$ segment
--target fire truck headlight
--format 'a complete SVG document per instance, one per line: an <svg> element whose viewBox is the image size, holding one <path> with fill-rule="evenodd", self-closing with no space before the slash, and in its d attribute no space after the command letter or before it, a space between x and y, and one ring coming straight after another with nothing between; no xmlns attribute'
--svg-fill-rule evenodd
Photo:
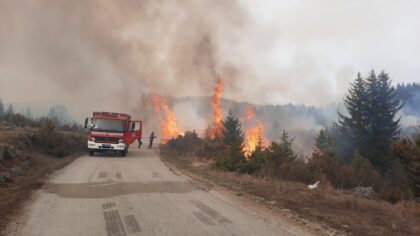
<svg viewBox="0 0 420 236"><path fill-rule="evenodd" d="M95 138L94 137L90 137L89 140L91 141L95 141Z"/></svg>
<svg viewBox="0 0 420 236"><path fill-rule="evenodd" d="M120 140L117 142L122 143L125 141L123 139L118 139Z"/></svg>

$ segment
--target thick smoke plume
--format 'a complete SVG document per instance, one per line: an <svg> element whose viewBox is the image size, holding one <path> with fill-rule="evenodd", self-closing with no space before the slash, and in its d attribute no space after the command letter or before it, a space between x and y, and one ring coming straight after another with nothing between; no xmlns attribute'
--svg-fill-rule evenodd
<svg viewBox="0 0 420 236"><path fill-rule="evenodd" d="M33 90L19 98L23 101L42 100L59 98L66 100L78 117L94 109L127 110L136 108L138 100L151 89L169 97L204 94L211 90L217 76L224 78L233 89L241 70L229 60L230 49L238 39L238 34L246 23L247 19L245 12L237 1L205 1L183 0L161 1L150 0L138 1L126 0L122 1L100 0L86 1L42 0L40 1L0 1L0 76L2 80L1 86L7 86L7 80L14 83L22 84L22 88L27 89L26 83L34 85Z"/></svg>
<svg viewBox="0 0 420 236"><path fill-rule="evenodd" d="M168 106L177 117L181 130L205 129L212 121L210 102L206 97L204 104L198 97L187 103L176 102L190 96L210 96L219 77L225 81L222 98L255 104L304 103L311 105L323 105L333 102L340 102L349 85L358 71L365 72L373 68L386 70L395 77L395 81L410 81L418 75L418 52L418 27L411 27L419 18L417 11L419 4L414 1L407 3L369 0L364 4L324 0L320 3L307 0L291 4L285 1L219 0L119 0L71 0L23 0L19 1L0 1L0 97L7 103L22 104L18 111L29 105L36 116L58 102L66 105L74 118L80 121L94 110L102 110L131 113L135 117L145 121L147 130L156 130L155 114L145 111L144 102L151 90L168 99ZM290 130L297 143L303 143L299 149L307 149L315 132L321 127L330 124L336 115L336 109L323 115L325 122L316 115L305 113L297 117L290 115L294 109L285 107L273 113L261 111L257 108L256 115L263 121L268 138L275 139L281 134L282 129ZM234 110L233 103L222 104L222 116L231 108ZM310 138L301 141L299 133L309 134ZM416 123L409 116L403 123ZM235 114L240 117L245 111L239 111ZM40 110L33 104L42 105Z"/></svg>

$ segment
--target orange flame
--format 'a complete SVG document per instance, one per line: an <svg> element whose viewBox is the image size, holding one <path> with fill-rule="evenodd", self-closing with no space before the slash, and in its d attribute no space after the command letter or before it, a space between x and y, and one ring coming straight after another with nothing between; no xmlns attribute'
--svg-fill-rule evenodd
<svg viewBox="0 0 420 236"><path fill-rule="evenodd" d="M170 139L178 136L183 134L177 126L177 121L176 116L172 113L167 104L167 99L162 97L155 93L150 93L146 100L146 104L153 106L155 112L158 114L160 121L161 143L165 143Z"/></svg>
<svg viewBox="0 0 420 236"><path fill-rule="evenodd" d="M267 142L267 141L263 136L264 130L264 126L262 122L255 116L255 108L251 106L247 106L245 116L241 118L241 122L243 123L244 127L244 144L243 151L246 158L249 158L254 151L256 150L259 145L264 146L266 146ZM253 123L254 125L251 124Z"/></svg>
<svg viewBox="0 0 420 236"><path fill-rule="evenodd" d="M210 139L214 139L218 137L221 137L222 133L222 122L221 101L221 95L223 88L224 84L223 80L219 79L218 79L213 91L213 96L211 102L211 106L213 110L213 124L209 129L207 135Z"/></svg>

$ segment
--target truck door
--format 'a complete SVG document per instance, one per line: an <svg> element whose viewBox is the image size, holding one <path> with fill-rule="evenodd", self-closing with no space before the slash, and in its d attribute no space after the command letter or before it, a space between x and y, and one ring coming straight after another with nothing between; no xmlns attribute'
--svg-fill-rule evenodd
<svg viewBox="0 0 420 236"><path fill-rule="evenodd" d="M141 139L142 135L142 121L130 121L129 124L129 144L130 144L134 143L137 139Z"/></svg>

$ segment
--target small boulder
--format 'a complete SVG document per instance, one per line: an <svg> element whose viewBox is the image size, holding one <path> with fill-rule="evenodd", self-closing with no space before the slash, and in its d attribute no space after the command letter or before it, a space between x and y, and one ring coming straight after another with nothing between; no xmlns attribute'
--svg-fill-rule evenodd
<svg viewBox="0 0 420 236"><path fill-rule="evenodd" d="M359 187L355 187L352 191L353 194L358 196L370 199L375 198L377 197L377 193L374 191L372 187L365 187L357 186Z"/></svg>
<svg viewBox="0 0 420 236"><path fill-rule="evenodd" d="M3 187L7 187L7 183L12 183L13 181L12 176L7 172L0 172L0 186Z"/></svg>
<svg viewBox="0 0 420 236"><path fill-rule="evenodd" d="M277 205L277 202L276 201L268 201L265 203L271 206L273 206Z"/></svg>
<svg viewBox="0 0 420 236"><path fill-rule="evenodd" d="M3 158L6 159L15 159L17 156L17 151L15 147L11 146L3 146L5 147L3 153Z"/></svg>
<svg viewBox="0 0 420 236"><path fill-rule="evenodd" d="M29 168L31 163L30 160L27 159L25 160L21 163L23 167L28 168Z"/></svg>
<svg viewBox="0 0 420 236"><path fill-rule="evenodd" d="M12 173L18 176L22 176L24 173L22 169L23 168L18 167L20 166L14 166L16 167L12 167L10 170Z"/></svg>

